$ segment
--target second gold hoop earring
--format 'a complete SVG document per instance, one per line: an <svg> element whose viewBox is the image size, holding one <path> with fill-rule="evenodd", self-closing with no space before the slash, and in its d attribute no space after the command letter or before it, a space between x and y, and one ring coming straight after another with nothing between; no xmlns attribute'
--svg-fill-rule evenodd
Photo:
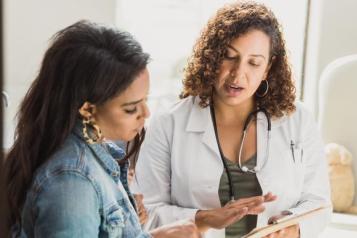
<svg viewBox="0 0 357 238"><path fill-rule="evenodd" d="M260 98L265 97L268 93L269 89L269 85L268 80L263 80L255 94L256 94L256 96ZM263 85L263 82L265 82L265 85Z"/></svg>
<svg viewBox="0 0 357 238"><path fill-rule="evenodd" d="M83 118L82 122L83 128L82 133L83 131L83 135L87 143L92 144L96 143L101 142L103 138L102 133L98 125L90 118ZM92 129L94 131L89 131Z"/></svg>

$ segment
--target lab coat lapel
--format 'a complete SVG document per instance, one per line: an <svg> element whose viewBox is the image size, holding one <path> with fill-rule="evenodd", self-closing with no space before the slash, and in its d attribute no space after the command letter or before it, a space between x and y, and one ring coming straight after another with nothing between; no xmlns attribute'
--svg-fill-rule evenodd
<svg viewBox="0 0 357 238"><path fill-rule="evenodd" d="M262 167L268 158L267 157L267 120L264 114L264 113L259 112L257 116L257 168L260 170L265 168L262 168Z"/></svg>
<svg viewBox="0 0 357 238"><path fill-rule="evenodd" d="M267 166L263 163L268 163L272 161L271 156L272 158L272 153L270 153L272 149L271 146L274 134L274 130L277 130L278 126L279 128L287 118L285 115L283 117L279 118L271 118L271 127L270 138L268 141L268 124L267 119L264 113L260 112L259 112L257 116L257 165L260 170L260 168L265 169L261 167L263 166Z"/></svg>
<svg viewBox="0 0 357 238"><path fill-rule="evenodd" d="M186 129L186 131L191 132L201 132L202 134L201 140L203 144L205 144L219 159L220 155L215 135L213 124L211 119L211 115L209 107L201 108L199 105L199 99L196 97L193 103L191 111L189 117Z"/></svg>
<svg viewBox="0 0 357 238"><path fill-rule="evenodd" d="M210 110L207 110L208 114L206 119L208 122L206 125L205 131L202 137L202 142L208 147L216 154L217 158L220 158L220 155L218 146L214 129L213 124L211 119Z"/></svg>

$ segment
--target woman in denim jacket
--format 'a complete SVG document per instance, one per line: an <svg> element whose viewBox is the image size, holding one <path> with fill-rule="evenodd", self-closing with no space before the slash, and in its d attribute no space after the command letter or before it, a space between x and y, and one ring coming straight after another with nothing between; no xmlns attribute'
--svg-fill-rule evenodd
<svg viewBox="0 0 357 238"><path fill-rule="evenodd" d="M143 52L141 46L127 33L82 21L61 30L54 36L52 44L45 54L40 71L23 101L20 108L15 140L14 144L8 155L6 163L7 175L7 191L11 214L9 222L13 229L13 235L18 237L190 237L198 237L197 229L193 222L185 221L179 224L159 228L150 232L142 231L136 209L135 201L128 188L127 175L129 157L136 154L144 137L144 121L150 115L146 102L149 86L149 75L146 67L150 56ZM131 150L123 149L111 141L132 141Z"/></svg>

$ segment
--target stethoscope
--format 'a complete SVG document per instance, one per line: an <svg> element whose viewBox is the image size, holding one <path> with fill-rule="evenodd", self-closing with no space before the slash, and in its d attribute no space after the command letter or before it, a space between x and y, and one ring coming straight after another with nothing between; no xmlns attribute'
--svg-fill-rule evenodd
<svg viewBox="0 0 357 238"><path fill-rule="evenodd" d="M244 173L256 173L260 171L264 168L269 156L270 137L271 127L271 122L270 117L267 111L263 108L259 108L249 114L244 124L242 138L241 143L239 148L238 159L238 166L240 170ZM242 165L241 157L242 153L243 147L247 133L247 131L249 124L252 120L260 111L265 115L267 122L267 151L265 159L263 165L259 168L256 166L250 169L246 166ZM214 128L216 139L220 154L221 159L225 170L227 174L229 186L229 191L231 200L235 199L231 175L226 162L220 145L217 128L216 119L213 103L211 103L210 108L211 116Z"/></svg>

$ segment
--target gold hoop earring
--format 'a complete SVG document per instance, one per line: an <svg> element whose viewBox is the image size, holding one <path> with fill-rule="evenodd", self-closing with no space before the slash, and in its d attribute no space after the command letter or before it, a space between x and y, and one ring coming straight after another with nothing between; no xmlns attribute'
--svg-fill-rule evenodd
<svg viewBox="0 0 357 238"><path fill-rule="evenodd" d="M257 97L261 98L265 97L268 93L269 89L269 85L268 80L263 80L255 94L256 94ZM265 86L262 86L263 84L263 82L265 82ZM264 90L264 92L263 93L259 93L262 91ZM261 88L263 87L263 89ZM265 90L264 88L265 87Z"/></svg>
<svg viewBox="0 0 357 238"><path fill-rule="evenodd" d="M83 118L82 122L83 128L82 133L83 131L83 135L87 143L92 144L100 142L103 140L103 136L101 131L99 127L91 117L87 118Z"/></svg>

